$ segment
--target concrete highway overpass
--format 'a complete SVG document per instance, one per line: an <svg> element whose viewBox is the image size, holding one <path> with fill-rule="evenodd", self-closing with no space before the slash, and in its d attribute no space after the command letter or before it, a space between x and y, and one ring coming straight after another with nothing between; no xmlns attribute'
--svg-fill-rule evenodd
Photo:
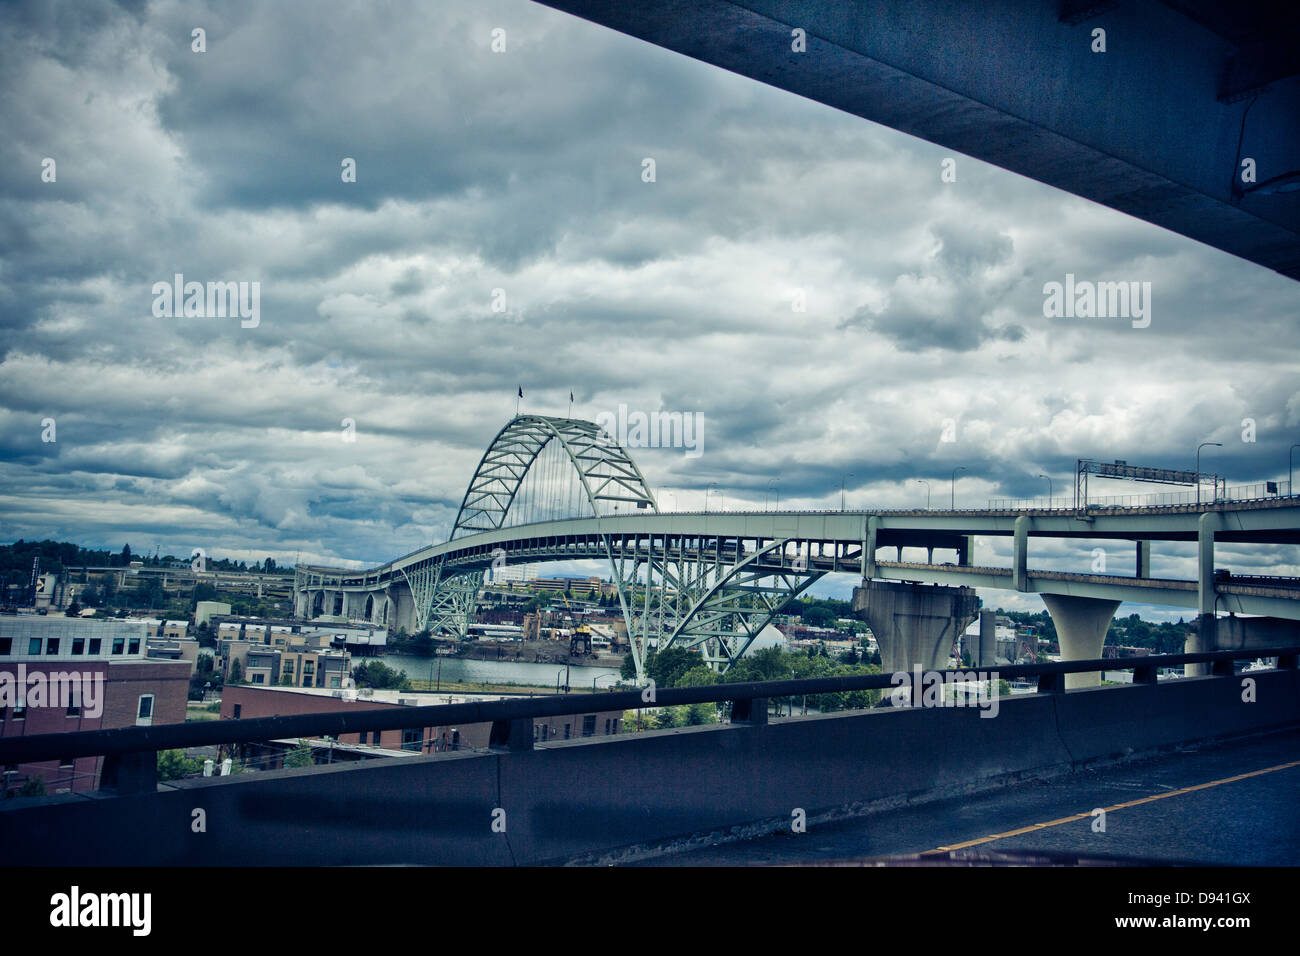
<svg viewBox="0 0 1300 956"><path fill-rule="evenodd" d="M1215 3L1210 0L857 0L671 0L631 4L612 0L538 0L547 6L915 136L1100 203L1285 274L1300 279L1300 9L1288 2ZM1243 181L1244 161L1253 160L1253 181Z"/></svg>

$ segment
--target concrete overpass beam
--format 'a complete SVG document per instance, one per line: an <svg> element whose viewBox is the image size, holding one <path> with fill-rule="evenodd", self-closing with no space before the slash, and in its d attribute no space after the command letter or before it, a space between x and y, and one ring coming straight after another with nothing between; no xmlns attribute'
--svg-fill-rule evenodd
<svg viewBox="0 0 1300 956"><path fill-rule="evenodd" d="M1300 622L1275 618L1263 617L1242 618L1231 615L1216 622L1216 639L1215 650L1248 650L1259 648L1300 645Z"/></svg>
<svg viewBox="0 0 1300 956"><path fill-rule="evenodd" d="M1101 658L1106 632L1120 601L1043 593L1042 598L1055 626L1063 661L1093 660ZM1101 685L1101 672L1079 674L1067 674L1065 680L1065 690Z"/></svg>
<svg viewBox="0 0 1300 956"><path fill-rule="evenodd" d="M927 670L939 670L947 667L949 653L955 641L979 613L978 599L973 588L891 582L868 581L854 591L853 606L859 617L868 623L880 647L883 673L907 672L916 664Z"/></svg>

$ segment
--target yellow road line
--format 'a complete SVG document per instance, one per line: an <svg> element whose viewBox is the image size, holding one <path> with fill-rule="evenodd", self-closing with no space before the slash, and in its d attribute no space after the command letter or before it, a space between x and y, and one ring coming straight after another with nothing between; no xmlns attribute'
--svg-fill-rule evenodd
<svg viewBox="0 0 1300 956"><path fill-rule="evenodd" d="M1278 771L1300 766L1300 760L1279 765L1145 797L1103 808L1106 813L1210 788ZM1090 818L1093 814L1089 811L988 836L952 845L939 847L925 852L920 855L930 855L959 850L1034 831L1053 827Z"/></svg>

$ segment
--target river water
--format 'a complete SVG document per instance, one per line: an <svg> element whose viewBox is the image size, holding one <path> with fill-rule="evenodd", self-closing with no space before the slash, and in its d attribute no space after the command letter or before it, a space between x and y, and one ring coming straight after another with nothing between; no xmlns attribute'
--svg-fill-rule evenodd
<svg viewBox="0 0 1300 956"><path fill-rule="evenodd" d="M443 682L461 682L508 683L555 686L558 677L561 686L565 679L565 665L460 658L447 656L441 658L441 671L439 676L439 659L432 657L423 657L389 653L366 659L382 661L385 665L400 671L413 680L436 680L440 677ZM573 665L569 667L569 684L573 687L590 687L594 679L598 690L608 689L615 682L620 672L617 668Z"/></svg>

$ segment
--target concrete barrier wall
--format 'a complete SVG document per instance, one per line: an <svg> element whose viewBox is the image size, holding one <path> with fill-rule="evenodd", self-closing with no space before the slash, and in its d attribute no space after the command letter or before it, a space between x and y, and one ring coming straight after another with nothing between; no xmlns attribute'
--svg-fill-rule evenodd
<svg viewBox="0 0 1300 956"><path fill-rule="evenodd" d="M1300 725L1300 671L1254 672L1256 703L1242 702L1242 675L1002 698L996 718L981 718L979 708L887 709L781 720L765 726L723 725L551 743L525 753L456 753L191 781L155 794L118 798L61 797L0 803L0 863L7 865L325 865L390 864L503 865L584 858L701 835L787 827L796 807L812 819L884 805L947 796L1032 774L1064 771L1095 761L1214 738ZM203 832L198 832L196 810L203 810Z"/></svg>

